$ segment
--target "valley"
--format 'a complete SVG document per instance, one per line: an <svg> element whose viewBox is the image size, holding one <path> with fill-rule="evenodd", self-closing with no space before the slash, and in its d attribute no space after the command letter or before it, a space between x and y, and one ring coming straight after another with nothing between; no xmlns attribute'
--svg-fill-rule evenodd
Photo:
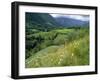
<svg viewBox="0 0 100 81"><path fill-rule="evenodd" d="M66 26L67 24L63 26L63 25L59 23L51 16L47 14L40 14L42 13L36 14L37 13L33 14L31 13L26 15L26 43L25 66L27 68L51 67L74 66L78 66L89 65L89 25L87 25L88 22L84 21L86 22L86 26L85 23L81 21L79 22L83 23L85 24L78 25L76 24L70 26ZM68 23L68 19L66 22ZM77 22L78 24L78 21L76 21ZM70 20L71 22L71 19Z"/></svg>

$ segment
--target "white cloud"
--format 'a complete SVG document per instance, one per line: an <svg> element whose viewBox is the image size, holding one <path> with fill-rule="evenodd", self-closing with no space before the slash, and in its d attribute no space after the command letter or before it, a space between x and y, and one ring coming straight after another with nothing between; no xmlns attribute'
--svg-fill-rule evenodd
<svg viewBox="0 0 100 81"><path fill-rule="evenodd" d="M68 15L63 14L65 15L59 14L49 14L54 17L59 17L60 16L70 18L80 20L85 21L89 21L89 16L87 15L72 15L68 14Z"/></svg>

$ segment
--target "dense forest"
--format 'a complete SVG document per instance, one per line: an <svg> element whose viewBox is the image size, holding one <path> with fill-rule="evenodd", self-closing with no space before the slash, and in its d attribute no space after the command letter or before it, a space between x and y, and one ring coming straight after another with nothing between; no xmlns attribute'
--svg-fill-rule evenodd
<svg viewBox="0 0 100 81"><path fill-rule="evenodd" d="M25 26L26 24L26 46L25 63L25 67L27 68L44 67L50 67L67 66L74 66L85 65L89 65L89 21L83 21L72 19L60 17L58 18L59 17L54 18L54 17L47 13L26 13Z"/></svg>

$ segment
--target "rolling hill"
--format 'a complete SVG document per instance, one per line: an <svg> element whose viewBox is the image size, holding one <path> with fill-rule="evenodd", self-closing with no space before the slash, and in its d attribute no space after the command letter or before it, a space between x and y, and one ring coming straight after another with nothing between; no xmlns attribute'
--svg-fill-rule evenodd
<svg viewBox="0 0 100 81"><path fill-rule="evenodd" d="M62 17L61 16L57 17L55 17L51 15L48 13L32 13L26 12L25 19L25 39L25 68L31 68L48 67L55 67L70 66L74 66L89 65L89 22L87 21L78 20L73 18L70 18L66 17L66 15Z"/></svg>

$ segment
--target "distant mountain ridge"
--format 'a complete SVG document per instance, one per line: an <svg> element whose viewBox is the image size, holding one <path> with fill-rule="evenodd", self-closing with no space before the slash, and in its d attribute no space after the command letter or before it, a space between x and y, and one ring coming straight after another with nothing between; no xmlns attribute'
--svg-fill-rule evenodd
<svg viewBox="0 0 100 81"><path fill-rule="evenodd" d="M66 17L55 17L56 21L61 25L65 27L80 26L88 26L89 22L88 21L84 21L70 18Z"/></svg>
<svg viewBox="0 0 100 81"><path fill-rule="evenodd" d="M81 27L85 26L89 26L89 21L83 21L70 18L66 17L61 17L63 16L59 17L61 16L57 17L54 17L52 16L48 13L32 13L26 12L26 20L25 18L26 22L25 20L26 24L27 29L28 28L33 28L44 29L48 29L52 28L50 29L61 27L67 27L65 28L70 27L77 26L75 27L79 26L83 26Z"/></svg>

